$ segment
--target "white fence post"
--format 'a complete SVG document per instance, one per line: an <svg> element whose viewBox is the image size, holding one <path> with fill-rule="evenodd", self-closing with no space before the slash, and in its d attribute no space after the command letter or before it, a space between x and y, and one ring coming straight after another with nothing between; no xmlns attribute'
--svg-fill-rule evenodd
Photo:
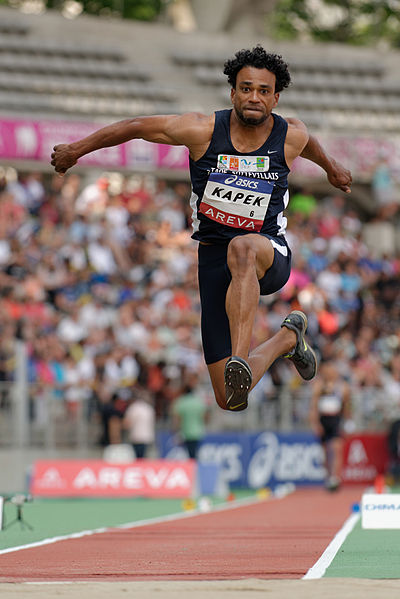
<svg viewBox="0 0 400 599"><path fill-rule="evenodd" d="M27 352L26 343L20 339L16 339L15 344L15 379L12 396L13 400L14 425L15 429L15 445L18 447L24 447L29 445L29 411L28 406L29 398L27 368Z"/></svg>

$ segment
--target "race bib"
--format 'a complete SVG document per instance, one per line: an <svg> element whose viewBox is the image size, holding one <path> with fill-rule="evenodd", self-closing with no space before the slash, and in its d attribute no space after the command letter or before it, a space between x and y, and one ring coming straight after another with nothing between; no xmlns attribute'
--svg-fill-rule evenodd
<svg viewBox="0 0 400 599"><path fill-rule="evenodd" d="M259 232L263 224L273 189L273 185L270 181L228 173L211 173L208 180L199 209L202 214L214 221L235 228L244 229L248 231Z"/></svg>
<svg viewBox="0 0 400 599"><path fill-rule="evenodd" d="M320 398L318 404L319 413L322 415L336 415L340 413L342 405L341 399L335 395L325 395Z"/></svg>

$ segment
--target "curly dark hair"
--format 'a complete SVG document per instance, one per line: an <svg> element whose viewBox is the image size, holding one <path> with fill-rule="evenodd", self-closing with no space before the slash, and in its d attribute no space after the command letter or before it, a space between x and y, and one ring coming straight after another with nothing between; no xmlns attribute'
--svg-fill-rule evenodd
<svg viewBox="0 0 400 599"><path fill-rule="evenodd" d="M266 69L274 74L276 78L275 92L278 93L290 85L291 78L288 69L288 65L284 61L280 55L267 53L261 45L258 45L251 50L247 49L243 49L237 52L234 58L227 60L224 64L224 74L228 76L228 81L232 88L235 88L237 75L240 70L246 66L250 66L261 69Z"/></svg>

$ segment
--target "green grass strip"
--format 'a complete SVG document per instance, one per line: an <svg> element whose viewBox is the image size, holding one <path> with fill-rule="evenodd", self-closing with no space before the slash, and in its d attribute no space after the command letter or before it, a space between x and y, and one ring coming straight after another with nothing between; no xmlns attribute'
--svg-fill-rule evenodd
<svg viewBox="0 0 400 599"><path fill-rule="evenodd" d="M400 530L368 530L361 528L361 519L349 535L336 555L333 561L325 573L325 577L336 578L400 578Z"/></svg>
<svg viewBox="0 0 400 599"><path fill-rule="evenodd" d="M361 518L343 544L325 573L325 577L380 579L400 579L400 530L374 529L362 529Z"/></svg>
<svg viewBox="0 0 400 599"><path fill-rule="evenodd" d="M7 525L17 516L17 507L6 501L4 508L5 530L0 530L0 550L29 544L53 537L106 527L114 527L122 524L166 516L184 511L184 502L180 499L155 499L135 497L120 499L38 499L24 504L22 510L22 517L34 530L21 526L21 522L15 522L8 529ZM240 490L234 494L239 499L254 495L254 491ZM213 505L223 503L223 499L211 498Z"/></svg>

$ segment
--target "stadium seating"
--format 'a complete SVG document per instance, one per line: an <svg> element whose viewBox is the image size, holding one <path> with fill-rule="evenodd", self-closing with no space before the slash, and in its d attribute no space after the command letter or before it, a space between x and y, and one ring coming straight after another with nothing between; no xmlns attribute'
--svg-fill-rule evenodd
<svg viewBox="0 0 400 599"><path fill-rule="evenodd" d="M217 39L193 32L188 36L180 35L169 26L161 23L144 24L133 22L80 17L73 22L52 11L35 17L0 7L0 108L8 114L33 113L46 115L85 118L91 113L105 119L158 112L172 113L196 110L207 113L213 110L230 106L229 90L223 71L223 61L239 48L255 43L221 36ZM304 119L312 129L328 131L361 133L366 130L378 136L400 132L400 84L397 74L395 54L326 45L317 47L279 43L274 50L283 55L289 64L292 76L292 85L281 94L279 108L282 112Z"/></svg>
<svg viewBox="0 0 400 599"><path fill-rule="evenodd" d="M92 113L97 116L118 116L136 114L150 114L156 112L170 113L179 110L175 103L176 95L171 89L154 84L148 71L141 65L133 64L118 46L60 41L54 38L42 39L35 34L34 28L28 26L27 22L2 21L0 29L0 109L17 113L22 112L49 113L60 116L67 114L71 116L88 115Z"/></svg>
<svg viewBox="0 0 400 599"><path fill-rule="evenodd" d="M292 84L280 97L280 107L284 110L289 109L291 113L307 121L309 126L317 127L322 126L329 128L357 129L364 127L378 131L400 129L400 122L392 118L400 109L400 85L398 81L386 78L387 74L382 64L365 60L339 61L326 58L292 57L289 50L287 57L292 76ZM186 53L180 50L174 50L171 54L171 60L180 68L189 68L198 84L217 90L220 100L227 102L229 92L223 72L223 59L221 55L208 52ZM360 110L362 118L360 123Z"/></svg>
<svg viewBox="0 0 400 599"><path fill-rule="evenodd" d="M29 26L25 23L18 19L16 20L8 18L2 18L0 21L0 34L13 35L18 35L22 36L27 34L29 30Z"/></svg>

